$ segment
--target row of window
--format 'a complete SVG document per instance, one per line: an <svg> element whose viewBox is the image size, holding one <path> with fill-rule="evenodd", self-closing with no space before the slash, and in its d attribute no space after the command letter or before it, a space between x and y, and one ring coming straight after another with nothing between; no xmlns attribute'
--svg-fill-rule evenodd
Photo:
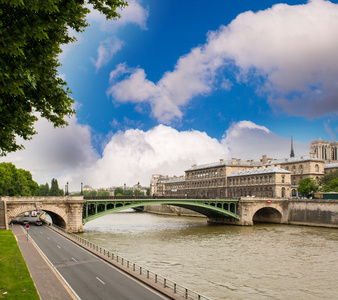
<svg viewBox="0 0 338 300"><path fill-rule="evenodd" d="M253 176L241 178L232 178L234 179L229 178L228 181L229 186L234 185L243 185L250 184L269 183L274 182L274 178L270 175L271 176Z"/></svg>
<svg viewBox="0 0 338 300"><path fill-rule="evenodd" d="M209 178L214 177L223 176L223 170L221 169L218 173L218 170L214 170L198 171L190 173L187 173L187 179L192 179Z"/></svg>

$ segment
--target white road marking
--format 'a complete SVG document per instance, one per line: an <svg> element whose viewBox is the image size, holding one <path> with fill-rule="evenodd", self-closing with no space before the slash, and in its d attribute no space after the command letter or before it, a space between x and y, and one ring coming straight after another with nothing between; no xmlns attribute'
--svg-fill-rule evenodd
<svg viewBox="0 0 338 300"><path fill-rule="evenodd" d="M58 245L56 246L60 249L62 248Z"/></svg>
<svg viewBox="0 0 338 300"><path fill-rule="evenodd" d="M76 263L78 261L76 259L72 257L72 261L73 259Z"/></svg>
<svg viewBox="0 0 338 300"><path fill-rule="evenodd" d="M51 240L49 239L51 238L47 237L48 240Z"/></svg>
<svg viewBox="0 0 338 300"><path fill-rule="evenodd" d="M95 278L103 284L105 284L105 282L104 282L99 278L97 277Z"/></svg>

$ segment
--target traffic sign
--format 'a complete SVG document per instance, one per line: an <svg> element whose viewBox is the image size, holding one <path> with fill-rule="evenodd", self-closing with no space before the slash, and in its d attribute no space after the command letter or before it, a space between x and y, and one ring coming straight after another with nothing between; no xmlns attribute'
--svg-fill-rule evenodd
<svg viewBox="0 0 338 300"><path fill-rule="evenodd" d="M28 224L25 225L26 229L29 229L30 225Z"/></svg>

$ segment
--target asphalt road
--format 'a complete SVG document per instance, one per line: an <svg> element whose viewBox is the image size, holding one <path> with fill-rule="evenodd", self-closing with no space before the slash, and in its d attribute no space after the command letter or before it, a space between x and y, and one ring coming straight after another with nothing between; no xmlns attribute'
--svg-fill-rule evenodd
<svg viewBox="0 0 338 300"><path fill-rule="evenodd" d="M101 299L124 300L128 299L133 300L149 300L168 299L130 276L124 273L115 267L102 260L45 226L36 226L32 225L29 230L29 234L34 241L71 287L80 299L86 300Z"/></svg>

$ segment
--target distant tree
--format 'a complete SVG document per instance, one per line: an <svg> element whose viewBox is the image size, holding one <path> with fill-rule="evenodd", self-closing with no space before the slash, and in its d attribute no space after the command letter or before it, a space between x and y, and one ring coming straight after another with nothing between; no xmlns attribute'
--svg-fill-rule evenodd
<svg viewBox="0 0 338 300"><path fill-rule="evenodd" d="M59 188L57 179L53 178L51 182L51 185L49 193L50 196L63 196L64 194L64 190Z"/></svg>
<svg viewBox="0 0 338 300"><path fill-rule="evenodd" d="M299 185L297 189L301 194L304 198L305 197L314 192L318 191L319 188L316 182L313 178L309 177L304 178L299 180Z"/></svg>
<svg viewBox="0 0 338 300"><path fill-rule="evenodd" d="M134 191L134 195L137 196L143 196L144 194L144 193L137 189L135 190Z"/></svg>
<svg viewBox="0 0 338 300"><path fill-rule="evenodd" d="M90 191L88 195L89 196L96 197L97 195L97 191L93 190L94 191Z"/></svg>
<svg viewBox="0 0 338 300"><path fill-rule="evenodd" d="M335 178L333 179L327 184L323 186L322 185L321 191L324 192L338 192L338 178Z"/></svg>
<svg viewBox="0 0 338 300"><path fill-rule="evenodd" d="M327 185L334 179L338 178L338 170L335 171L331 173L329 173L323 174L325 175L321 177L319 181L320 185L322 186Z"/></svg>
<svg viewBox="0 0 338 300"><path fill-rule="evenodd" d="M114 194L115 196L119 196L117 195L119 194L123 195L124 194L124 190L122 188L118 187L116 189L115 187Z"/></svg>
<svg viewBox="0 0 338 300"><path fill-rule="evenodd" d="M23 169L17 169L14 164L8 163L2 162L4 163L0 163L0 185L1 195L6 196L7 192L9 196L33 196L39 194L39 187L37 183L33 180L30 172Z"/></svg>
<svg viewBox="0 0 338 300"><path fill-rule="evenodd" d="M109 196L109 192L107 191L99 191L97 195L101 197L105 196Z"/></svg>
<svg viewBox="0 0 338 300"><path fill-rule="evenodd" d="M114 196L119 197L123 196L123 194L119 193L118 193Z"/></svg>
<svg viewBox="0 0 338 300"><path fill-rule="evenodd" d="M133 196L134 194L133 190L129 189L125 191L124 194L126 196Z"/></svg>
<svg viewBox="0 0 338 300"><path fill-rule="evenodd" d="M39 187L39 196L48 196L50 191L49 184L47 183L45 184L41 184Z"/></svg>
<svg viewBox="0 0 338 300"><path fill-rule="evenodd" d="M325 174L322 178L321 176L319 183L320 181L321 188L320 190L324 192L338 192L337 188L338 176L338 170L337 170L334 172Z"/></svg>
<svg viewBox="0 0 338 300"><path fill-rule="evenodd" d="M150 196L150 188L147 188L146 193L147 196Z"/></svg>

